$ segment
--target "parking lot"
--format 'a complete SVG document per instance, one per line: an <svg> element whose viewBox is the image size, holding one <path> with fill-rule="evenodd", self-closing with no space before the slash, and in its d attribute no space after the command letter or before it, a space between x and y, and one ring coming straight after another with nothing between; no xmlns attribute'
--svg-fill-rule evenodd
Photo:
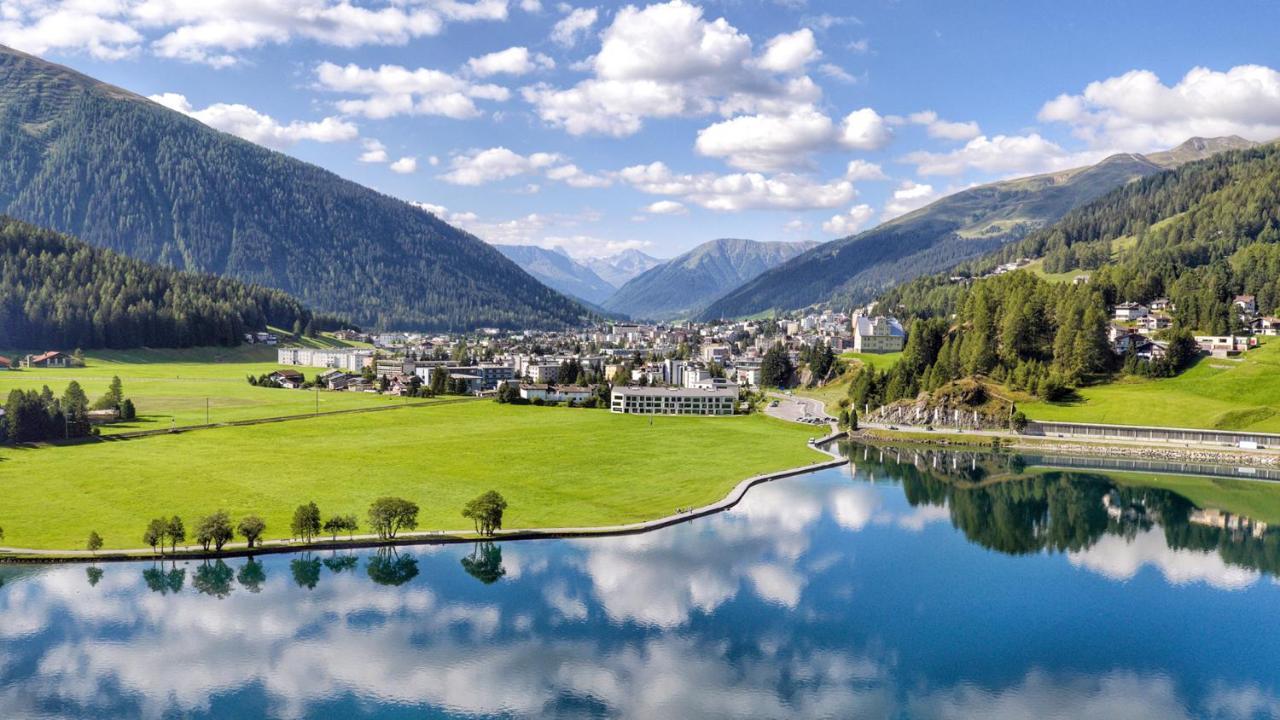
<svg viewBox="0 0 1280 720"><path fill-rule="evenodd" d="M819 400L791 396L771 395L765 409L767 415L794 422L799 422L817 425L829 425L830 419L824 412L823 404Z"/></svg>

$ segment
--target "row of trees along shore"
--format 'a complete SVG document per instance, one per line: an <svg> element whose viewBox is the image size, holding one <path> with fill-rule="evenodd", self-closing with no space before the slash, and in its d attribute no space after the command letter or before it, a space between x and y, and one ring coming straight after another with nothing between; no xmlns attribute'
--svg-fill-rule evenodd
<svg viewBox="0 0 1280 720"><path fill-rule="evenodd" d="M227 510L220 510L201 518L190 531L180 516L154 518L148 522L142 537L144 543L163 556L167 545L170 553L176 553L178 545L193 539L206 552L212 547L218 553L238 535L245 539L249 549L257 547L267 528L262 518L254 514L246 515L234 523ZM400 532L417 529L420 506L400 497L387 496L376 499L369 507L366 518L368 526L382 542L394 540ZM290 531L292 538L309 544L322 535L329 535L334 541L341 532L351 537L361 528L355 514L338 514L324 519L315 501L297 507L292 517ZM508 503L500 493L490 490L469 501L462 510L462 516L473 521L477 535L492 536L502 528L503 518ZM103 541L96 531L90 533L87 549L95 552L102 547ZM0 541L4 532L0 528Z"/></svg>

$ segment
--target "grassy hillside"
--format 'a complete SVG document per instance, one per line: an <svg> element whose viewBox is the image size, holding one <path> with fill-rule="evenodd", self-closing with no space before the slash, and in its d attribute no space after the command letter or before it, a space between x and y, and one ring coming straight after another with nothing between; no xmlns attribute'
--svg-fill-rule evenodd
<svg viewBox="0 0 1280 720"><path fill-rule="evenodd" d="M134 401L139 416L136 421L101 426L103 434L206 423L206 401L212 423L310 413L318 409L325 411L403 403L403 399L364 393L290 390L250 386L245 376L265 374L278 368L275 349L262 346L243 346L234 348L201 348L162 350L99 351L87 353L85 368L0 370L0 398L7 397L11 389L37 389L46 384L59 396L71 380L78 381L92 400L105 393L113 376L120 376L126 396ZM311 377L318 369L294 367ZM0 350L1 355L14 356L22 353Z"/></svg>
<svg viewBox="0 0 1280 720"><path fill-rule="evenodd" d="M266 521L268 538L288 537L289 517L297 505L314 499L324 513L356 513L362 521L370 501L387 494L406 497L421 505L420 529L465 529L471 525L459 515L464 502L484 491L496 488L510 501L504 525L519 528L622 523L671 514L676 508L705 504L721 498L739 481L755 474L821 461L826 456L806 446L806 439L822 431L757 415L731 418L639 417L592 410L503 405L485 401L168 435L129 441L29 450L0 450L5 499L0 510L6 545L45 548L81 548L90 529L99 531L109 548L138 547L148 518L180 514L191 528L198 516L223 508L235 516L258 512Z"/></svg>
<svg viewBox="0 0 1280 720"><path fill-rule="evenodd" d="M58 65L0 46L0 212L148 262L231 277L289 292L315 310L345 315L360 324L385 328L460 329L487 326L503 327L560 326L580 320L584 308L541 284L487 244L416 207L338 177L331 172L212 129L191 118Z"/></svg>
<svg viewBox="0 0 1280 720"><path fill-rule="evenodd" d="M1156 379L1130 378L1078 390L1078 399L1060 403L1038 402L1020 406L1033 419L1123 424L1154 425L1280 432L1280 342L1271 342L1245 354L1238 360L1223 360L1205 357L1176 377Z"/></svg>

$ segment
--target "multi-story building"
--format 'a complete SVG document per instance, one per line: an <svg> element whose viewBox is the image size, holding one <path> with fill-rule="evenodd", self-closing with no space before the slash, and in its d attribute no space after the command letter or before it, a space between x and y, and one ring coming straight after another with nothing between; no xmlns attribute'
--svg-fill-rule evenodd
<svg viewBox="0 0 1280 720"><path fill-rule="evenodd" d="M736 390L724 389L709 390L705 389L656 387L629 387L614 387L611 396L611 411L617 413L634 414L687 415L733 415L738 395Z"/></svg>
<svg viewBox="0 0 1280 720"><path fill-rule="evenodd" d="M327 368L343 370L348 372L359 373L374 361L372 350L345 348L341 349L325 348L282 347L277 349L278 364Z"/></svg>
<svg viewBox="0 0 1280 720"><path fill-rule="evenodd" d="M879 316L873 318L859 316L854 319L853 326L855 351L862 353L889 353L902 351L905 344L905 333L900 323L894 318Z"/></svg>

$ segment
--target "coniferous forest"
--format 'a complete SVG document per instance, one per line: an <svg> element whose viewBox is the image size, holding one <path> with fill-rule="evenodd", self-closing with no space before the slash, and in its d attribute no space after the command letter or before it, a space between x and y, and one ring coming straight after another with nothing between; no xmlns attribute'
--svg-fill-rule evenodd
<svg viewBox="0 0 1280 720"><path fill-rule="evenodd" d="M316 317L296 299L283 292L219 277L171 270L91 246L70 237L0 216L0 348L78 348L186 347L204 345L236 345L248 331L265 329L268 324L288 329L326 330L339 324L333 319Z"/></svg>

